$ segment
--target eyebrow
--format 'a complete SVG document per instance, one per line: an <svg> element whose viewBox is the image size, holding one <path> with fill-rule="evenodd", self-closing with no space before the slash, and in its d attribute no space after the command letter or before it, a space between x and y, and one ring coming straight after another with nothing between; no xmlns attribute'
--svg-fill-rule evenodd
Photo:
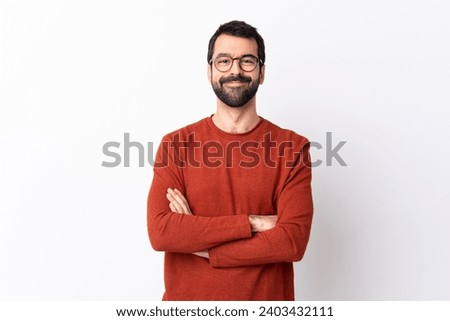
<svg viewBox="0 0 450 321"><path fill-rule="evenodd" d="M219 53L216 57L216 58L221 57L231 57L231 55L227 53Z"/></svg>
<svg viewBox="0 0 450 321"><path fill-rule="evenodd" d="M216 58L219 57L232 57L232 55L228 53L219 53L216 57ZM246 54L244 54L238 57L252 56L256 57L258 57L252 54L248 53Z"/></svg>

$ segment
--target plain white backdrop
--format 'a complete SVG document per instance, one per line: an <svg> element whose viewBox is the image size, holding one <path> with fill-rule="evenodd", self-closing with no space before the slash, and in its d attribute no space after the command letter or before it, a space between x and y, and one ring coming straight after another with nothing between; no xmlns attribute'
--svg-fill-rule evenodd
<svg viewBox="0 0 450 321"><path fill-rule="evenodd" d="M102 168L102 162L112 160L103 154L103 145L111 140L123 144L125 132L135 141L157 145L163 134L215 113L215 97L206 78L207 41L220 24L237 18L256 26L266 41L267 53L266 81L257 94L258 114L324 145L327 131L333 133L333 145L347 141L339 153L348 165L318 166L313 173L315 213L310 243L303 261L296 263L296 291L298 300L450 300L450 161L448 124L450 119L450 2L442 0L414 1L385 0L379 1L225 1L0 1L0 299L51 299L160 300L163 293L163 254L152 250L146 231L146 198L152 178L152 166L139 167L136 148L129 167ZM314 159L325 159L324 150L312 149Z"/></svg>

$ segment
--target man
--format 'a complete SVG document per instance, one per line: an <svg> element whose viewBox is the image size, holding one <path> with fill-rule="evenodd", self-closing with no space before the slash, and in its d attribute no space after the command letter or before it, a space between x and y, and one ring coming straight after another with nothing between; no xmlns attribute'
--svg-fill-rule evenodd
<svg viewBox="0 0 450 321"><path fill-rule="evenodd" d="M148 230L151 243L156 251L165 251L165 300L294 300L293 262L302 259L308 242L312 219L311 172L308 140L292 131L282 129L257 115L255 94L265 75L265 49L263 40L255 28L241 21L232 21L220 26L210 40L208 52L208 78L217 97L217 108L215 114L165 136L157 152L153 180L148 199Z"/></svg>

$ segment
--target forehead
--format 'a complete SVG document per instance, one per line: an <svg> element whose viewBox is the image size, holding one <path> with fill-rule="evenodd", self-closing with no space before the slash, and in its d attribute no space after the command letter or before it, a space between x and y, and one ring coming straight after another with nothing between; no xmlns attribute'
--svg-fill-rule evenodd
<svg viewBox="0 0 450 321"><path fill-rule="evenodd" d="M214 49L213 56L216 56L220 54L228 54L234 57L243 55L247 54L251 54L258 57L258 46L256 40L252 38L251 39L233 36L225 34L221 34L216 40L214 45Z"/></svg>

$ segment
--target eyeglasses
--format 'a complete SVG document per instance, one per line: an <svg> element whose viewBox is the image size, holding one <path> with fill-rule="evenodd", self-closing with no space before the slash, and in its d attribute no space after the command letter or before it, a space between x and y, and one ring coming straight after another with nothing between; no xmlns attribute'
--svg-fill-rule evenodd
<svg viewBox="0 0 450 321"><path fill-rule="evenodd" d="M238 60L240 68L244 71L249 72L254 71L258 64L263 62L260 59L252 55L245 55L240 57L234 58L227 55L222 55L224 56L219 56L214 59L214 65L218 71L222 72L226 72L231 70L234 60ZM209 63L212 64L213 60Z"/></svg>

